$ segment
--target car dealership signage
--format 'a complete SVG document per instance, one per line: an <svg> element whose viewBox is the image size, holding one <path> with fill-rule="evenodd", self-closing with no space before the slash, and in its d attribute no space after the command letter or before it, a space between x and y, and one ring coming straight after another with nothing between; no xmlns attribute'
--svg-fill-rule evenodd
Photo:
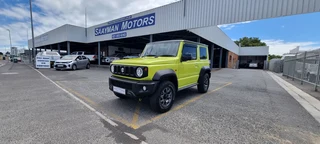
<svg viewBox="0 0 320 144"><path fill-rule="evenodd" d="M50 57L48 56L37 56L36 59L36 68L50 68Z"/></svg>
<svg viewBox="0 0 320 144"><path fill-rule="evenodd" d="M130 19L128 19L124 21L108 25L96 28L95 29L95 36L98 36L113 33L129 30L139 28L155 25L155 13L151 13L151 14L146 15Z"/></svg>

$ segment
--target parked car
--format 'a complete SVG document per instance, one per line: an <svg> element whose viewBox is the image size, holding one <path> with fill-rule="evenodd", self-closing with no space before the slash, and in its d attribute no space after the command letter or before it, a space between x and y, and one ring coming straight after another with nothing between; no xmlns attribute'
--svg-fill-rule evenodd
<svg viewBox="0 0 320 144"><path fill-rule="evenodd" d="M118 53L116 54L111 55L107 57L106 57L104 62L109 63L111 63L115 60L124 59L122 58L126 56L126 54L124 53Z"/></svg>
<svg viewBox="0 0 320 144"><path fill-rule="evenodd" d="M128 55L123 57L123 59L128 59L135 58L139 58L140 54L130 54Z"/></svg>
<svg viewBox="0 0 320 144"><path fill-rule="evenodd" d="M85 56L79 55L81 56L75 55L65 55L67 56L63 56L60 60L56 60L55 64L54 62L54 67L56 70L69 69L75 70L78 69L84 68L89 69L90 67L90 63L89 59Z"/></svg>
<svg viewBox="0 0 320 144"><path fill-rule="evenodd" d="M52 68L55 61L60 59L61 57L61 56L58 52L48 51L43 51L45 52L40 52L35 56L49 56L50 58L50 65Z"/></svg>
<svg viewBox="0 0 320 144"><path fill-rule="evenodd" d="M85 56L92 62L97 60L97 58L96 54L88 52L82 51L74 51L76 52L72 52L71 55L81 55Z"/></svg>

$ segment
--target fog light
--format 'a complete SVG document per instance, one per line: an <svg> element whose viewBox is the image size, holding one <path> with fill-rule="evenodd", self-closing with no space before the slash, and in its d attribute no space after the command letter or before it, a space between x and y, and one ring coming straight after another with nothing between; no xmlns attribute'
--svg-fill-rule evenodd
<svg viewBox="0 0 320 144"><path fill-rule="evenodd" d="M70 67L70 64L67 66Z"/></svg>
<svg viewBox="0 0 320 144"><path fill-rule="evenodd" d="M146 91L147 90L146 86L143 86L143 90Z"/></svg>

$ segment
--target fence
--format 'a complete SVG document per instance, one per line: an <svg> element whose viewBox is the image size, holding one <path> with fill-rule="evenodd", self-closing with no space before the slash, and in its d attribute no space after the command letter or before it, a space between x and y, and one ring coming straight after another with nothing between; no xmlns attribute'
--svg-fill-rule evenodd
<svg viewBox="0 0 320 144"><path fill-rule="evenodd" d="M298 80L302 83L300 84L307 83L308 83L315 86L314 87L315 91L317 91L319 86L320 76L319 77L320 69L320 49L312 51L308 51L301 53L296 54L296 56L289 58L284 60L283 67L283 76L286 76L292 78L292 80Z"/></svg>

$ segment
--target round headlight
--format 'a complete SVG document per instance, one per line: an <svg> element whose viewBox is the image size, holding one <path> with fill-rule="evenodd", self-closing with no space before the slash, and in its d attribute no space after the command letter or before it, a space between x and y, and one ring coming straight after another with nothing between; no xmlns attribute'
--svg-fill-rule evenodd
<svg viewBox="0 0 320 144"><path fill-rule="evenodd" d="M136 74L138 77L142 77L143 73L143 69L140 67L139 66L136 70Z"/></svg>
<svg viewBox="0 0 320 144"><path fill-rule="evenodd" d="M114 73L114 65L111 65L111 72Z"/></svg>

